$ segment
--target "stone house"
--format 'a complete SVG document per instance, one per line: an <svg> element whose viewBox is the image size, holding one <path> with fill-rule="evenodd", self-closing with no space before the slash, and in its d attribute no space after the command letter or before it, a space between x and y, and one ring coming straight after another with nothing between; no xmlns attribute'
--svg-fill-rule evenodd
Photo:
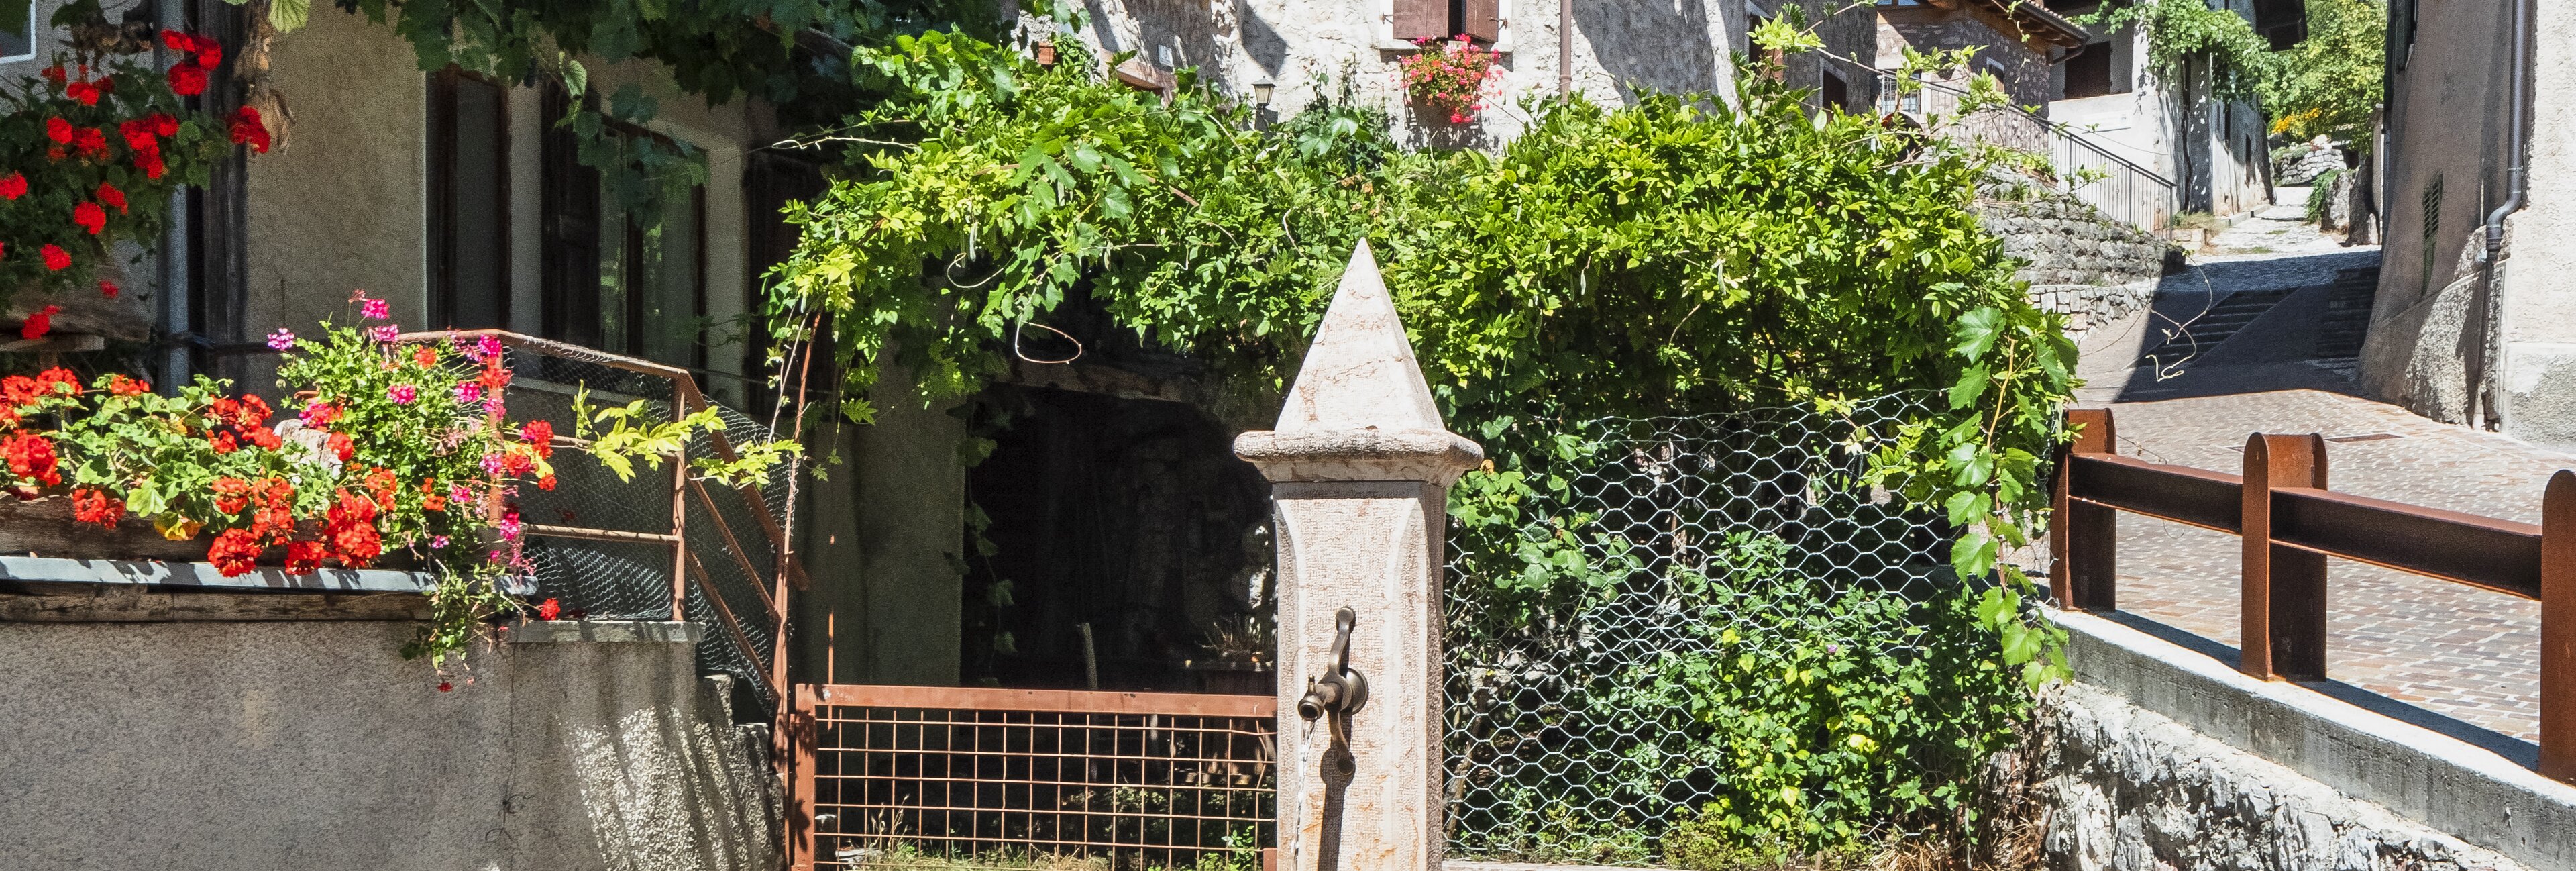
<svg viewBox="0 0 2576 871"><path fill-rule="evenodd" d="M2483 3L2448 0L2392 1L2387 60L2389 83L2380 155L2385 234L2381 279L2359 373L2364 388L2434 419L2471 423L2545 446L2576 446L2576 315L2565 288L2576 267L2563 241L2576 223L2576 52L2576 10L2564 4L2523 0Z"/></svg>
<svg viewBox="0 0 2576 871"><path fill-rule="evenodd" d="M1392 111L1399 140L1418 145L1488 145L1507 138L1528 120L1518 106L1522 99L1574 92L1611 106L1633 100L1641 90L1733 97L1736 56L1750 50L1747 34L1754 23L1797 10L1826 42L1828 51L1844 58L1871 58L1876 37L1866 12L1823 0L1680 0L1673 2L1538 0L1248 0L1214 3L1185 0L1092 0L1089 26L1072 36L1092 53L1134 53L1119 75L1142 88L1163 87L1178 68L1193 67L1225 93L1256 96L1268 85L1270 111L1283 117L1346 86L1356 100ZM1501 75L1488 91L1488 112L1469 125L1407 109L1398 71L1398 59L1418 50L1417 41L1463 37L1501 54ZM1789 81L1816 89L1818 101L1863 111L1875 101L1875 83L1860 65L1803 56L1789 60Z"/></svg>
<svg viewBox="0 0 2576 871"><path fill-rule="evenodd" d="M2227 216L2258 209L2271 201L2267 116L2255 102L2215 97L2207 61L2193 57L2174 70L2160 70L2150 62L2146 35L2131 26L2092 35L2055 69L2046 116L2095 146L2173 182L2177 210ZM2216 4L2245 18L2279 50L2305 37L2305 7L2297 0L2221 0ZM2105 6L2096 0L2049 0L2047 7L2069 17L2093 14Z"/></svg>
<svg viewBox="0 0 2576 871"><path fill-rule="evenodd" d="M2096 202L2108 211L2147 215L2156 227L2174 212L2242 213L2270 202L2264 115L2252 102L2213 99L2207 67L2190 65L2168 74L2148 63L2145 37L2132 26L2098 32L2075 22L2105 8L2098 0L1875 0L1879 23L1878 67L1890 75L1902 63L1903 51L1981 47L1972 73L1993 73L2012 102L2061 129L2047 132L2042 125L2014 125L2004 143L2044 152L2067 167L2103 170L2119 177L2111 180L2123 199L2153 194L2169 201L2150 205ZM2304 9L2290 0L2227 0L2228 8L2249 19L2280 48L2303 38ZM1906 109L1891 93L1880 97L1883 111Z"/></svg>

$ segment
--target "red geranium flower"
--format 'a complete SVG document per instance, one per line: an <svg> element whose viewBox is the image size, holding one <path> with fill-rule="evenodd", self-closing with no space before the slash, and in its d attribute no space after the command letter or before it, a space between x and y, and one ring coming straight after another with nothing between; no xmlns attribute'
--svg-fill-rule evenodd
<svg viewBox="0 0 2576 871"><path fill-rule="evenodd" d="M532 446L540 458L550 458L553 450L551 440L554 436L554 431L550 421L536 420L523 425L520 430L520 437Z"/></svg>
<svg viewBox="0 0 2576 871"><path fill-rule="evenodd" d="M93 127L85 127L78 130L76 136L75 149L82 157L104 157L108 152L108 144L104 131Z"/></svg>
<svg viewBox="0 0 2576 871"><path fill-rule="evenodd" d="M59 117L48 117L45 122L47 136L54 143L64 145L72 143L75 133L75 127L68 121Z"/></svg>
<svg viewBox="0 0 2576 871"><path fill-rule="evenodd" d="M168 73L168 80L173 91L182 96L192 96L201 94L206 90L208 83L207 69L194 65L182 64L171 67Z"/></svg>
<svg viewBox="0 0 2576 871"><path fill-rule="evenodd" d="M94 198L100 203L117 208L120 213L130 213L128 201L124 192L109 182L102 181L94 192Z"/></svg>
<svg viewBox="0 0 2576 871"><path fill-rule="evenodd" d="M234 144L248 144L255 153L266 153L271 147L271 136L258 110L251 106L245 105L238 108L229 121L229 137Z"/></svg>
<svg viewBox="0 0 2576 871"><path fill-rule="evenodd" d="M548 598L538 605L536 609L536 616L543 621L555 621L560 615L562 610L559 601L554 598Z"/></svg>
<svg viewBox="0 0 2576 871"><path fill-rule="evenodd" d="M293 541L288 543L286 572L295 575L311 574L320 568L327 551L323 543L318 541Z"/></svg>
<svg viewBox="0 0 2576 871"><path fill-rule="evenodd" d="M136 160L137 168L143 172L148 179L158 180L166 173L166 164L158 153L146 153L138 155Z"/></svg>
<svg viewBox="0 0 2576 871"><path fill-rule="evenodd" d="M111 374L108 379L108 390L112 396L133 396L149 391L150 387L149 382L141 379L130 378L121 374Z"/></svg>
<svg viewBox="0 0 2576 871"><path fill-rule="evenodd" d="M73 261L69 254L57 245L48 243L40 250L40 254L45 264L49 270L58 271L69 267Z"/></svg>
<svg viewBox="0 0 2576 871"><path fill-rule="evenodd" d="M99 285L102 294L108 298L116 298L120 292L120 287L113 282L102 280Z"/></svg>
<svg viewBox="0 0 2576 871"><path fill-rule="evenodd" d="M96 524L111 529L118 525L124 513L125 506L121 500L110 498L105 492L88 488L75 489L72 495L72 503L76 522Z"/></svg>
<svg viewBox="0 0 2576 871"><path fill-rule="evenodd" d="M58 63L40 71L40 77L58 84L67 81L67 75L64 67Z"/></svg>
<svg viewBox="0 0 2576 871"><path fill-rule="evenodd" d="M541 490L550 491L556 488L557 482L557 477L551 473L540 478L535 482L537 487Z"/></svg>
<svg viewBox="0 0 2576 871"><path fill-rule="evenodd" d="M65 90L66 94L86 106L96 106L103 90L98 83L87 81L76 81L68 84Z"/></svg>
<svg viewBox="0 0 2576 871"><path fill-rule="evenodd" d="M348 462L354 455L354 449L351 439L344 433L331 433L326 441L326 445L341 462Z"/></svg>
<svg viewBox="0 0 2576 871"><path fill-rule="evenodd" d="M50 318L61 311L58 305L48 305L42 309L27 316L20 330L23 339L32 340L40 338L47 334L51 328Z"/></svg>
<svg viewBox="0 0 2576 871"><path fill-rule="evenodd" d="M14 200L24 195L28 189L28 184L22 173L13 172L8 175L0 178L0 198Z"/></svg>
<svg viewBox="0 0 2576 871"><path fill-rule="evenodd" d="M19 478L32 480L44 486L60 485L61 480L57 459L52 442L41 434L22 432L0 441L0 458L5 460L12 474Z"/></svg>
<svg viewBox="0 0 2576 871"><path fill-rule="evenodd" d="M416 364L424 368L434 366L437 361L437 353L432 346L423 345L415 349L413 357Z"/></svg>
<svg viewBox="0 0 2576 871"><path fill-rule="evenodd" d="M91 202L81 202L74 207L72 218L74 224L83 228L93 235L99 235L103 230L107 219L105 211L99 204Z"/></svg>
<svg viewBox="0 0 2576 871"><path fill-rule="evenodd" d="M208 554L209 560L217 566L221 574L227 577L234 577L251 572L261 549L254 534L248 530L236 528L226 530L218 535L210 546Z"/></svg>
<svg viewBox="0 0 2576 871"><path fill-rule="evenodd" d="M372 500L341 490L337 504L330 509L327 518L327 531L333 546L343 563L353 568L362 567L382 554L381 536L372 524L378 508Z"/></svg>
<svg viewBox="0 0 2576 871"><path fill-rule="evenodd" d="M216 454L225 454L238 450L238 441L230 431L211 433L207 439L210 447Z"/></svg>
<svg viewBox="0 0 2576 871"><path fill-rule="evenodd" d="M179 131L180 123L177 117L157 112L147 117L153 126L152 131L159 136L166 137L175 135Z"/></svg>
<svg viewBox="0 0 2576 871"><path fill-rule="evenodd" d="M279 450L282 446L282 437L272 430L264 427L253 427L244 430L244 434L254 445L269 450Z"/></svg>

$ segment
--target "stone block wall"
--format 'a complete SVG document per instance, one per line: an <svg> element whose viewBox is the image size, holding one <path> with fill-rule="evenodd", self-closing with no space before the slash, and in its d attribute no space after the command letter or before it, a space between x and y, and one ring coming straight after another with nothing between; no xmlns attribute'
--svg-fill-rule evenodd
<svg viewBox="0 0 2576 871"><path fill-rule="evenodd" d="M2031 771L2039 781L2036 793L2046 810L2044 848L2053 871L2236 871L2243 868L2300 871L2519 871L2525 866L2367 802L2355 799L2283 766L2210 739L2167 717L2133 705L2127 699L2086 683L2057 686L2039 717L2043 748Z"/></svg>
<svg viewBox="0 0 2576 871"><path fill-rule="evenodd" d="M2067 315L2069 334L2080 337L2094 327L2114 322L2145 307L2152 299L2160 277L2179 262L2179 253L2150 233L2109 218L2091 206L2043 187L2014 182L1988 186L1982 190L1978 210L1985 229L2003 240L2005 253L2026 263L2016 277L2028 283L2031 299L2043 309Z"/></svg>

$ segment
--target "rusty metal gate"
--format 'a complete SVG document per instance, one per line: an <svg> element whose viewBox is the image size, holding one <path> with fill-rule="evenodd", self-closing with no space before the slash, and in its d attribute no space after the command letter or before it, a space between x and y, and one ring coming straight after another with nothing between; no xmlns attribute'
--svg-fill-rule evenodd
<svg viewBox="0 0 2576 871"><path fill-rule="evenodd" d="M791 869L937 866L947 868L1253 869L1273 837L1276 699L1269 696L799 684L792 689L788 714L790 799L787 841Z"/></svg>

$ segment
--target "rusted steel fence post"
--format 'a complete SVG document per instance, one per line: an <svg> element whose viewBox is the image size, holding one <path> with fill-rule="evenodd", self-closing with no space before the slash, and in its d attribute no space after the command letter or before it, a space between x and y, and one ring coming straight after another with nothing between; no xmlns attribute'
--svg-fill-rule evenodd
<svg viewBox="0 0 2576 871"><path fill-rule="evenodd" d="M2544 500L2541 542L2541 647L2540 670L2539 771L2546 777L2576 783L2576 472L2560 470L2549 480Z"/></svg>
<svg viewBox="0 0 2576 871"><path fill-rule="evenodd" d="M812 687L800 686L789 689L790 697L784 702L788 769L788 803L785 816L785 850L789 871L811 871L815 864L818 841L815 809L817 800L816 753L818 740L817 703Z"/></svg>
<svg viewBox="0 0 2576 871"><path fill-rule="evenodd" d="M2050 574L2052 593L2061 607L2091 611L2116 610L2116 583L2117 509L2077 502L2071 498L2071 455L2079 453L2116 453L2115 426L2109 409L2068 409L2065 426L2078 432L2073 442L2058 452L2053 485L2053 510L2050 525L2051 565Z"/></svg>
<svg viewBox="0 0 2576 871"><path fill-rule="evenodd" d="M2263 679L2324 680L2326 673L2327 556L2273 541L2273 492L2283 488L2328 488L2326 448L2322 436L2250 435L2244 450L2241 492L2241 595L2240 672Z"/></svg>

